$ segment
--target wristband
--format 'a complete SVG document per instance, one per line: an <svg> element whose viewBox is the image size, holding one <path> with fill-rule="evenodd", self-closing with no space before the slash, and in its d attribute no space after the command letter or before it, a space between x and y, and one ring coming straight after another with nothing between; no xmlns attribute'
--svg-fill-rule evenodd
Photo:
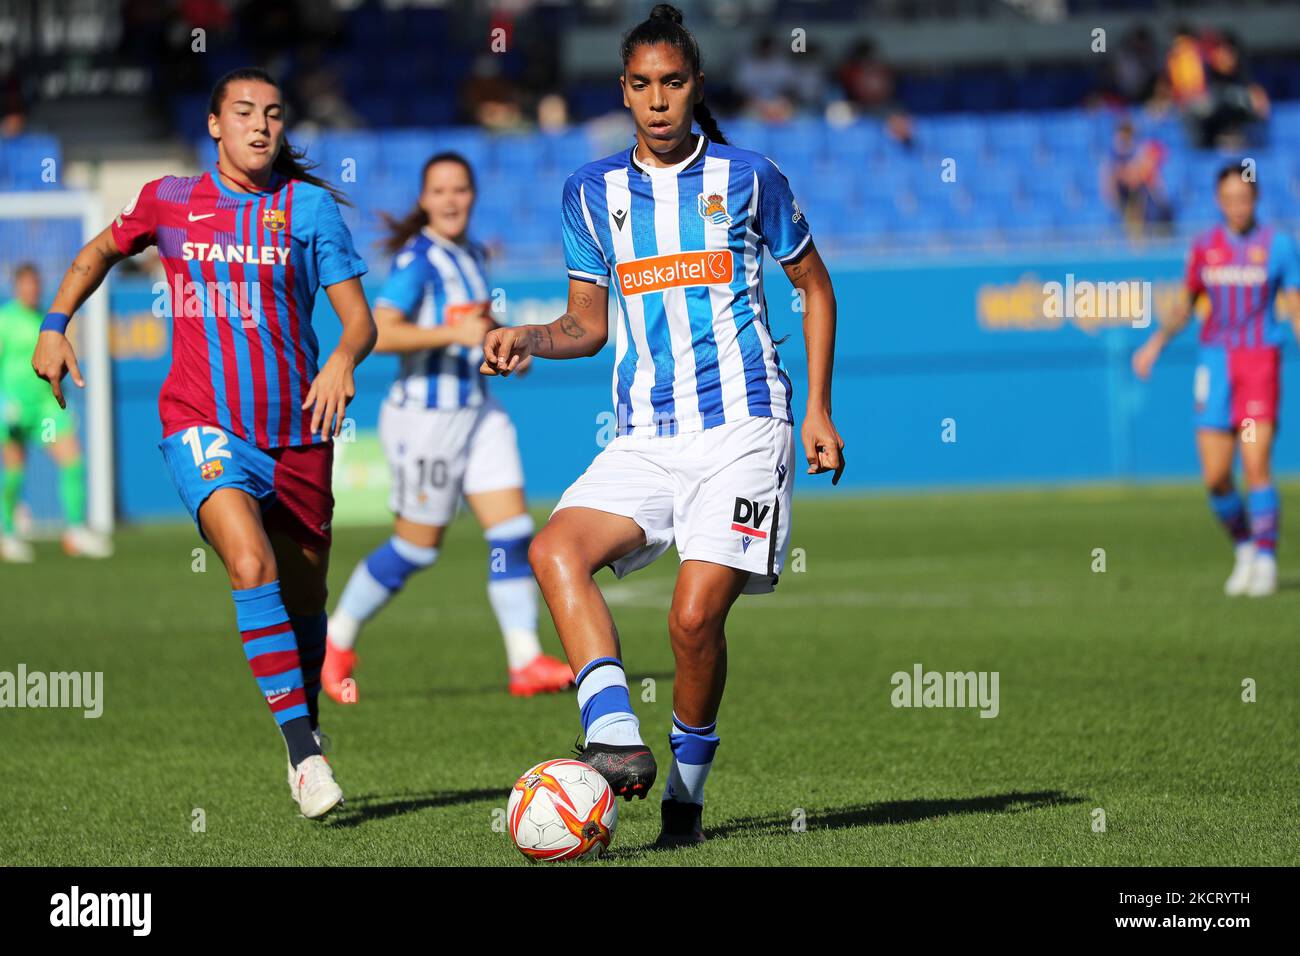
<svg viewBox="0 0 1300 956"><path fill-rule="evenodd" d="M40 332L53 331L64 334L71 320L70 316L64 313L50 312L46 315L40 327Z"/></svg>

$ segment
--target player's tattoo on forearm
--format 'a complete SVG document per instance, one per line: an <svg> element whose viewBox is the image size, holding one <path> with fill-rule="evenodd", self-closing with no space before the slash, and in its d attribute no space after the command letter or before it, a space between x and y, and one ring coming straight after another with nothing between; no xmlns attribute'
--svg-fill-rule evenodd
<svg viewBox="0 0 1300 956"><path fill-rule="evenodd" d="M549 325L539 325L531 328L529 333L531 341L531 348L534 353L542 355L553 350L553 342L551 330Z"/></svg>
<svg viewBox="0 0 1300 956"><path fill-rule="evenodd" d="M557 321L562 332L567 336L573 339L580 339L586 335L586 331L578 320L572 314L566 313L557 320Z"/></svg>
<svg viewBox="0 0 1300 956"><path fill-rule="evenodd" d="M574 304L578 305L580 308L585 309L589 307L592 303L592 298L588 293L579 291L573 295Z"/></svg>

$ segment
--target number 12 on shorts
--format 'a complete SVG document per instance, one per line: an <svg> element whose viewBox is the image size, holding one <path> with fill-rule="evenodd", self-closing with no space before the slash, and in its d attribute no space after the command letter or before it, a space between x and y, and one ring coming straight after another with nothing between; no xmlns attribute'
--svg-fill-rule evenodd
<svg viewBox="0 0 1300 956"><path fill-rule="evenodd" d="M216 464L216 473L220 474L220 465L208 460L233 457L231 453L226 447L229 438L222 429L212 426L191 426L182 434L182 441L190 449L195 466L199 467L205 478L213 477L205 472L211 470L211 464ZM210 438L205 450L202 436Z"/></svg>

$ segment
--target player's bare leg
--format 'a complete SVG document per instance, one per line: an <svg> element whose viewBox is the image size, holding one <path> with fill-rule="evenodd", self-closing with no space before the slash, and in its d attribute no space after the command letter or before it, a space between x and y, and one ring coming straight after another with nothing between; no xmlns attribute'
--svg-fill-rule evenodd
<svg viewBox="0 0 1300 956"><path fill-rule="evenodd" d="M1277 589L1277 566L1275 550L1280 510L1280 500L1271 475L1271 453L1275 431L1275 423L1265 420L1258 420L1239 431L1241 455L1248 493L1248 509L1254 553L1249 583L1245 591L1247 595L1257 597L1272 595Z"/></svg>
<svg viewBox="0 0 1300 956"><path fill-rule="evenodd" d="M644 532L632 519L593 509L577 507L557 511L529 548L529 559L577 681L579 705L587 740L580 757L601 772L617 795L645 798L658 772L651 752L640 738L638 722L631 711L625 673L622 666L617 631L607 605L593 577L596 571L646 544Z"/></svg>
<svg viewBox="0 0 1300 956"><path fill-rule="evenodd" d="M279 645L288 635L284 629L289 613L284 600L276 552L262 522L261 506L252 496L235 488L218 488L199 509L199 520L205 535L223 561L235 593L237 616L244 616L246 606L257 616L250 622L239 622L245 650L256 677L278 676L289 683L303 685L303 675L295 638L292 656L293 666L284 671L286 649ZM342 794L312 732L310 718L298 711L298 716L277 719L290 753L290 789L304 816L314 818L322 816L342 801ZM311 583L313 573L319 578L319 608L324 604L324 564L315 573L305 554L293 559L293 548L282 547L291 578L289 598L305 608L316 598ZM293 690L262 687L274 714L282 701L292 702ZM262 635L271 628L261 624L262 619L279 620L275 637ZM274 641L276 646L262 649L258 641Z"/></svg>
<svg viewBox="0 0 1300 956"><path fill-rule="evenodd" d="M17 563L31 563L34 559L34 553L30 544L18 536L14 523L14 516L22 488L26 459L25 449L20 441L10 439L5 441L1 452L4 469L1 508L3 508L0 525L0 560Z"/></svg>
<svg viewBox="0 0 1300 956"><path fill-rule="evenodd" d="M669 616L669 632L676 665L674 685L672 742L674 757L661 807L663 828L657 845L671 847L704 842L702 823L703 790L717 745L716 723L727 672L726 618L750 576L749 572L705 561L688 560L681 563Z"/></svg>
<svg viewBox="0 0 1300 956"><path fill-rule="evenodd" d="M1234 485L1233 472L1236 438L1232 431L1202 428L1197 430L1196 436L1203 481L1213 510L1234 544L1235 556L1233 569L1224 585L1224 593L1233 596L1244 594L1249 586L1253 570L1255 550L1250 538L1244 504Z"/></svg>
<svg viewBox="0 0 1300 956"><path fill-rule="evenodd" d="M574 507L558 511L534 539L529 551L529 559L539 586L550 611L570 665L576 675L591 661L603 657L619 657L620 648L616 627L604 598L594 579L595 572L646 543L644 532L632 519L593 509Z"/></svg>
<svg viewBox="0 0 1300 956"><path fill-rule="evenodd" d="M574 675L567 663L542 652L538 634L537 588L533 579L527 556L535 524L528 512L522 486L465 495L466 502L482 528L489 547L488 596L505 642L508 672L508 690L513 695L526 697L565 690L573 685Z"/></svg>

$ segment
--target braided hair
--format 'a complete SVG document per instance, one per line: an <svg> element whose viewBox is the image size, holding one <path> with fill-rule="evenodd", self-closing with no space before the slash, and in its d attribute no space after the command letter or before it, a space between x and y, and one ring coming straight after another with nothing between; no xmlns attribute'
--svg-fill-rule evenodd
<svg viewBox="0 0 1300 956"><path fill-rule="evenodd" d="M698 44L693 34L682 25L683 15L676 7L666 3L658 3L651 11L647 19L630 30L623 36L620 51L621 58L625 70L636 48L644 45L667 44L679 50L696 76L701 72L701 56ZM701 100L693 106L693 118L705 135L714 143L729 144L708 106Z"/></svg>

